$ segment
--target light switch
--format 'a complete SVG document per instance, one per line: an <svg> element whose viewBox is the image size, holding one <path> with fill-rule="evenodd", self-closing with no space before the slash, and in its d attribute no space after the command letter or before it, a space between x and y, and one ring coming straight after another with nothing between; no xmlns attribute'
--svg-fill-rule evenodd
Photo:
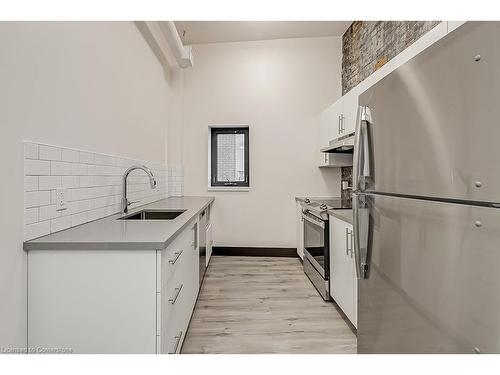
<svg viewBox="0 0 500 375"><path fill-rule="evenodd" d="M56 193L56 211L60 211L68 209L67 208L67 199L66 197L67 193L67 189L65 188L57 188Z"/></svg>

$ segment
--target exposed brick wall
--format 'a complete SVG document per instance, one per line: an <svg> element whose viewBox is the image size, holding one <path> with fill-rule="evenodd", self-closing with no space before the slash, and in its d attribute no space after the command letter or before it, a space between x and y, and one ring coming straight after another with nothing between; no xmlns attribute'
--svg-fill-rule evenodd
<svg viewBox="0 0 500 375"><path fill-rule="evenodd" d="M344 95L351 89L398 54L439 23L439 21L354 21L343 36L342 84L342 91Z"/></svg>

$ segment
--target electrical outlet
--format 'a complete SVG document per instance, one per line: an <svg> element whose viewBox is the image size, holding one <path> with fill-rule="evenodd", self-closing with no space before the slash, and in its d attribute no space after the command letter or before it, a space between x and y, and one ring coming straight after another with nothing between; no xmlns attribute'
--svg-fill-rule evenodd
<svg viewBox="0 0 500 375"><path fill-rule="evenodd" d="M60 211L68 209L67 208L67 199L66 201L67 189L65 188L58 188L56 191L56 211Z"/></svg>
<svg viewBox="0 0 500 375"><path fill-rule="evenodd" d="M343 181L341 182L342 188L341 186L342 190L349 190L352 188L349 186L349 182L347 181Z"/></svg>

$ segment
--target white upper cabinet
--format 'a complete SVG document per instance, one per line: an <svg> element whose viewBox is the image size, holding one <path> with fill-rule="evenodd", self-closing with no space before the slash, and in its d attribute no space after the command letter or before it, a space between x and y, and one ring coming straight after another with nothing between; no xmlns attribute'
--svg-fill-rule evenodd
<svg viewBox="0 0 500 375"><path fill-rule="evenodd" d="M358 87L354 87L356 88L351 89L347 94L342 97L342 111L341 132L338 136L344 136L355 132L356 126L358 107L358 95L359 97Z"/></svg>
<svg viewBox="0 0 500 375"><path fill-rule="evenodd" d="M319 150L329 146L329 141L334 139L338 137L337 133L339 128L339 117L342 112L342 101L341 99L331 105L327 108L320 114L319 129L319 141L318 145L319 159L319 166L326 166L331 165L330 154L321 152Z"/></svg>
<svg viewBox="0 0 500 375"><path fill-rule="evenodd" d="M449 33L456 29L462 25L466 23L466 21L449 21L447 22L448 26L448 33Z"/></svg>

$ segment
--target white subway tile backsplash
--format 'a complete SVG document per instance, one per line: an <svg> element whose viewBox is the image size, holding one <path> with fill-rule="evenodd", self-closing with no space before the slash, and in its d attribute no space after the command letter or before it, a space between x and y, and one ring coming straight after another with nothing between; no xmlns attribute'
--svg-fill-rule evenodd
<svg viewBox="0 0 500 375"><path fill-rule="evenodd" d="M92 180L94 176L80 176L79 179L79 183L80 187L90 187L95 185L92 185Z"/></svg>
<svg viewBox="0 0 500 375"><path fill-rule="evenodd" d="M42 160L53 160L60 161L62 152L61 148L51 146L43 145L39 145L39 159Z"/></svg>
<svg viewBox="0 0 500 375"><path fill-rule="evenodd" d="M40 176L39 179L39 190L51 190L59 188L62 186L62 180L61 176Z"/></svg>
<svg viewBox="0 0 500 375"><path fill-rule="evenodd" d="M117 197L111 196L107 196L103 197L97 198L94 200L95 207L98 208L112 205L116 203L117 203Z"/></svg>
<svg viewBox="0 0 500 375"><path fill-rule="evenodd" d="M71 216L66 216L62 217L50 220L50 232L52 233L72 227L71 226Z"/></svg>
<svg viewBox="0 0 500 375"><path fill-rule="evenodd" d="M79 200L88 199L88 189L86 188L77 188L75 189L70 189L68 190L69 196L68 200L74 200L72 201Z"/></svg>
<svg viewBox="0 0 500 375"><path fill-rule="evenodd" d="M51 196L50 191L38 191L34 192L26 192L25 195L25 206L26 208L37 207L50 204L51 198Z"/></svg>
<svg viewBox="0 0 500 375"><path fill-rule="evenodd" d="M27 142L25 142L24 145L24 157L27 159L38 159L38 144L31 143Z"/></svg>
<svg viewBox="0 0 500 375"><path fill-rule="evenodd" d="M72 175L78 176L87 175L88 173L89 165L83 164L79 164L73 163L71 167L72 167Z"/></svg>
<svg viewBox="0 0 500 375"><path fill-rule="evenodd" d="M57 205L54 204L50 205L39 207L39 220L42 221L48 220L62 216L61 215L61 211L56 211L56 206Z"/></svg>
<svg viewBox="0 0 500 375"><path fill-rule="evenodd" d="M80 157L79 159L80 163L89 164L94 164L94 160L95 158L93 153L86 152L82 151L80 151Z"/></svg>
<svg viewBox="0 0 500 375"><path fill-rule="evenodd" d="M93 199L87 199L89 200L84 200L78 201L79 207L79 211L88 211L94 209L95 205L95 203Z"/></svg>
<svg viewBox="0 0 500 375"><path fill-rule="evenodd" d="M62 217L63 216L69 216L80 212L80 205L79 201L75 201L71 202L68 202L65 210L60 211Z"/></svg>
<svg viewBox="0 0 500 375"><path fill-rule="evenodd" d="M62 176L62 187L69 189L70 188L76 188L80 187L79 180L80 182L80 177L78 176Z"/></svg>
<svg viewBox="0 0 500 375"><path fill-rule="evenodd" d="M63 162L52 161L51 164L51 175L57 175L61 176L66 175L72 175L72 165L71 163Z"/></svg>
<svg viewBox="0 0 500 375"><path fill-rule="evenodd" d="M71 216L71 226L73 227L88 222L88 216L87 212L80 212L82 213L75 214Z"/></svg>
<svg viewBox="0 0 500 375"><path fill-rule="evenodd" d="M37 223L25 225L25 239L27 240L32 239L46 235L51 233L51 228L50 221L43 221Z"/></svg>
<svg viewBox="0 0 500 375"><path fill-rule="evenodd" d="M25 175L29 176L30 175L50 175L50 162L48 161L37 160L29 159L25 159Z"/></svg>
<svg viewBox="0 0 500 375"><path fill-rule="evenodd" d="M118 163L118 158L115 158L111 156L102 154L95 154L95 159L94 163L97 165L106 165L110 166L117 165Z"/></svg>
<svg viewBox="0 0 500 375"><path fill-rule="evenodd" d="M148 177L141 171L133 171L128 178L129 200L139 201L130 207L136 207L172 195L183 195L183 177L182 166L165 166L159 163L130 159L66 148L44 145L26 141L24 145L25 165L25 239L30 239L118 213L121 209L122 177L127 167L136 164L146 164L152 171L158 183L157 189L151 190ZM56 212L56 190L59 186L67 189L67 209Z"/></svg>
<svg viewBox="0 0 500 375"><path fill-rule="evenodd" d="M37 191L38 189L38 176L25 176L24 181L24 185L25 191Z"/></svg>
<svg viewBox="0 0 500 375"><path fill-rule="evenodd" d="M80 154L79 151L75 150L67 149L62 149L62 156L61 160L63 161L70 162L79 162L79 158Z"/></svg>
<svg viewBox="0 0 500 375"><path fill-rule="evenodd" d="M31 208L25 209L25 216L24 221L25 219L25 224L30 224L38 222L39 214L39 210L36 206L35 208Z"/></svg>
<svg viewBox="0 0 500 375"><path fill-rule="evenodd" d="M88 211L88 220L91 221L99 219L105 216L105 213L104 208L98 208Z"/></svg>

